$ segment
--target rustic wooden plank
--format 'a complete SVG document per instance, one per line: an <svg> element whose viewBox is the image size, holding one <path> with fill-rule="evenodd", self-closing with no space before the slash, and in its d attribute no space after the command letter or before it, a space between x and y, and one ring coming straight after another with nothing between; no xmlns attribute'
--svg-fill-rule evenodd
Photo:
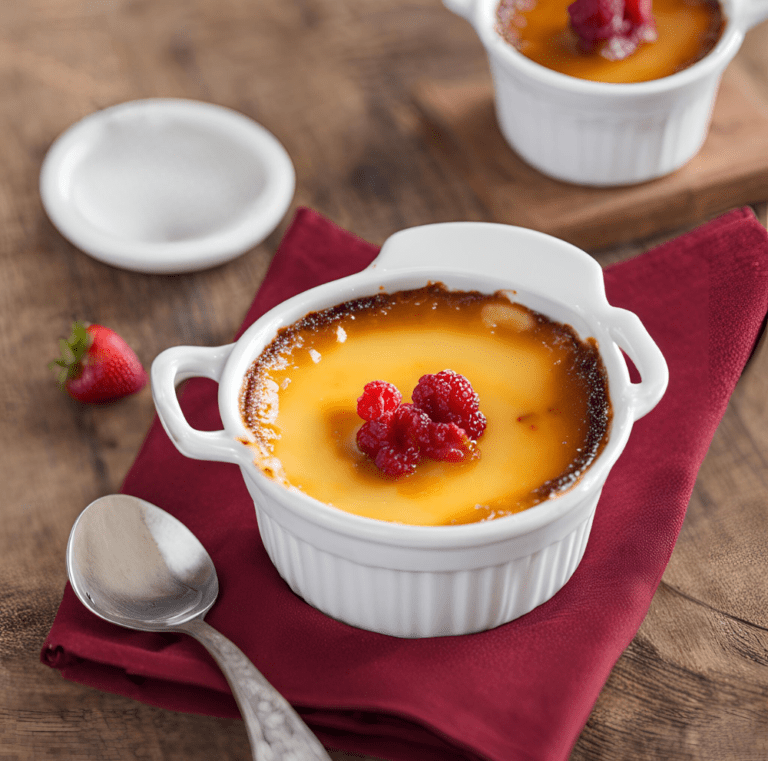
<svg viewBox="0 0 768 761"><path fill-rule="evenodd" d="M42 759L241 759L247 757L247 742L241 722L185 716L67 682L36 658L55 613L65 580L64 551L71 524L88 501L118 489L154 416L149 389L112 406L84 409L59 394L45 365L72 318L104 322L124 335L146 365L165 347L185 343L214 345L230 341L266 271L287 221L267 240L237 260L208 272L166 277L123 272L94 261L62 239L45 217L36 191L40 164L51 141L70 124L97 109L132 98L167 96L198 98L236 108L263 123L285 143L296 165L298 181L295 203L311 206L376 244L405 226L455 219L497 219L500 211L491 191L509 180L509 172L486 176L480 163L455 164L434 148L435 136L414 93L420 81L465 82L486 76L485 54L470 27L433 0L304 0L292 4L255 0L119 0L30 0L0 4L0 167L0 289L3 431L0 448L4 485L0 547L0 759L35 761ZM765 579L768 563L764 542L767 363L764 345L739 385L701 474L677 548L641 632L616 666L572 755L579 761L674 758L716 761L766 758ZM762 114L768 89L766 25L749 34L739 61L755 88L737 92ZM596 255L603 265L634 255L678 229L644 240L633 239ZM727 161L738 162L741 144L721 133ZM700 214L708 213L717 200L700 193ZM548 207L549 221L565 214L556 204ZM717 183L730 188L730 163ZM490 124L488 110L478 115L478 127ZM335 752L335 761L350 761L358 756ZM663 213L653 200L642 213Z"/></svg>
<svg viewBox="0 0 768 761"><path fill-rule="evenodd" d="M717 99L709 135L700 153L683 168L664 178L639 185L616 188L585 188L549 179L524 162L507 144L497 126L493 104L493 89L488 75L461 81L424 81L415 90L415 99L434 128L428 140L431 149L460 173L492 212L494 220L544 231L590 249L600 249L694 224L734 207L762 201L768 196L768 102L744 65L738 59L726 72Z"/></svg>

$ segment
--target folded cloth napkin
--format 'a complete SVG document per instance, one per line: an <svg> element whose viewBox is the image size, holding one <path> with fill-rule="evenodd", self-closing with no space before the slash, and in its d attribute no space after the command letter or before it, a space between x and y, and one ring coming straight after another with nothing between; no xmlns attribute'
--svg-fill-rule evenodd
<svg viewBox="0 0 768 761"><path fill-rule="evenodd" d="M739 209L634 259L608 267L605 273L609 301L638 313L669 362L671 384L658 407L635 425L627 447L605 484L584 558L571 580L553 599L522 618L487 632L467 636L406 640L360 630L328 618L294 595L274 570L261 544L252 502L235 465L194 461L179 454L156 420L124 484L124 491L160 505L183 521L210 551L220 577L221 595L206 620L241 647L276 688L288 698L327 746L399 761L493 760L566 760L611 669L640 626L676 541L698 470L733 389L753 349L768 308L768 236L749 209ZM230 717L240 715L223 677L203 649L190 637L134 632L108 624L87 612L68 587L40 657L68 679L173 710ZM343 231L313 211L301 209L288 230L242 327L247 326L266 310L303 289L360 270L376 256L377 248ZM220 429L214 383L196 378L182 392L182 406L191 424L202 429Z"/></svg>

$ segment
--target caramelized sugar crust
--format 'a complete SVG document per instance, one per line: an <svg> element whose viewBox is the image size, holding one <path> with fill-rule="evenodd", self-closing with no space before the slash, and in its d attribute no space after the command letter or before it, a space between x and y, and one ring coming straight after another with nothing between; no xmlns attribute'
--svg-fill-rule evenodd
<svg viewBox="0 0 768 761"><path fill-rule="evenodd" d="M654 0L653 9L658 35L657 41L643 44L624 60L610 60L600 54L600 48L588 53L580 50L577 36L570 26L567 8L573 0L501 0L497 10L497 31L512 45L528 58L550 69L579 78L612 83L630 83L653 80L671 75L692 65L709 53L719 41L725 26L725 16L718 0Z"/></svg>
<svg viewBox="0 0 768 761"><path fill-rule="evenodd" d="M271 478L341 509L383 520L424 525L456 524L491 519L523 510L566 490L576 483L605 445L612 415L607 376L594 339L580 340L572 328L512 302L507 292L451 291L438 282L421 288L360 298L308 315L282 330L253 363L244 378L240 400L241 416L252 434L255 463ZM356 401L367 381L380 379L396 384L407 402L421 375L451 368L468 378L480 396L480 408L488 419L488 428L478 442L480 457L458 464L423 460L414 474L395 480L387 478L356 448L355 435L363 421L356 415Z"/></svg>

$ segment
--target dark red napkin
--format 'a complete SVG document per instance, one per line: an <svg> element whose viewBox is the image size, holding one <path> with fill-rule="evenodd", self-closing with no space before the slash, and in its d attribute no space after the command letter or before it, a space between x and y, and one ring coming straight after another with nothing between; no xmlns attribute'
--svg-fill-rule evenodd
<svg viewBox="0 0 768 761"><path fill-rule="evenodd" d="M326 617L295 596L274 570L261 544L252 503L235 465L189 460L178 453L156 420L124 484L124 491L155 503L180 518L200 539L212 555L220 577L222 595L205 620L239 645L328 746L403 761L466 759L559 761L567 758L612 667L639 628L674 546L699 468L734 387L755 344L768 307L768 236L749 209L741 208L630 261L606 269L608 300L639 315L667 358L670 370L670 388L657 408L636 424L628 445L606 483L583 560L570 582L552 600L520 619L488 632L458 637L405 640L359 630ZM68 586L41 656L44 663L60 670L65 678L174 710L231 717L239 714L223 677L203 649L189 637L131 632L100 620L84 609ZM245 321L246 326L270 306L314 285L360 270L375 257L376 248L342 230L312 211L301 209L290 226ZM220 429L214 383L196 378L184 390L181 403L190 422L198 428Z"/></svg>

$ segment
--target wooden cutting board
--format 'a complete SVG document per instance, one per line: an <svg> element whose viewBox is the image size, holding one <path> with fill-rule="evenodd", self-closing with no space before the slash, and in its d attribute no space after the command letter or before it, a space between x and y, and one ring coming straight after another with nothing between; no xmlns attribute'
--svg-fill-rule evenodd
<svg viewBox="0 0 768 761"><path fill-rule="evenodd" d="M737 60L725 72L716 103L709 135L700 153L688 164L670 176L638 185L607 189L581 187L547 178L525 163L508 145L498 129L494 111L490 78L454 83L422 82L415 92L416 102L429 125L426 137L432 148L462 174L496 221L524 226L546 232L592 250L661 233L702 221L728 209L768 200L768 103Z"/></svg>

